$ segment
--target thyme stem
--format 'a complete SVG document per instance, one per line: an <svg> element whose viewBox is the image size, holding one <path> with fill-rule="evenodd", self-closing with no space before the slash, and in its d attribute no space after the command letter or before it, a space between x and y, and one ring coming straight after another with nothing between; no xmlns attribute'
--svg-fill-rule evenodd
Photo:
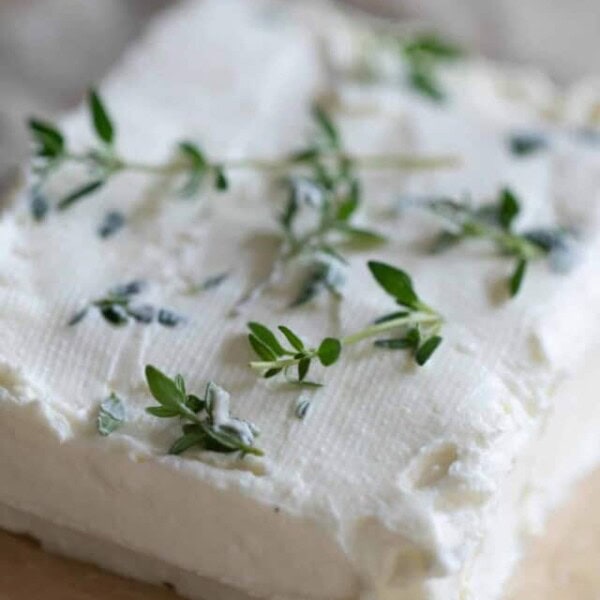
<svg viewBox="0 0 600 600"><path fill-rule="evenodd" d="M407 170L422 171L442 169L451 169L460 167L462 162L458 156L449 154L434 156L406 154L372 155L359 156L342 153L332 153L323 158L333 161L344 161L352 164L360 170L382 171L387 170ZM296 169L303 165L293 158L277 159L261 159L244 158L212 162L213 169L217 164L227 170L250 170L266 172L275 172ZM189 163L180 159L163 164L132 161L116 156L111 161L112 171L129 171L160 175L175 175L189 170ZM67 153L64 158L72 161L83 163L90 161L90 155L78 153Z"/></svg>

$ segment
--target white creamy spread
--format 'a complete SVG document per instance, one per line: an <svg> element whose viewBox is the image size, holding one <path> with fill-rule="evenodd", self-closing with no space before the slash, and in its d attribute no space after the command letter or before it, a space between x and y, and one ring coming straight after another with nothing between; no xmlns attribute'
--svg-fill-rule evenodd
<svg viewBox="0 0 600 600"><path fill-rule="evenodd" d="M518 534L546 512L561 489L600 459L597 403L588 402L591 384L580 393L558 391L564 379L591 358L600 330L600 149L569 135L557 135L548 151L520 160L507 152L505 137L514 128L532 124L560 130L587 117L566 115L561 125L547 126L535 103L555 104L557 91L534 78L519 77L520 95L502 92L510 72L479 62L456 67L444 77L451 97L447 105L428 103L391 79L364 87L330 71L332 61L343 67L353 57L349 24L329 11L265 1L212 0L183 3L158 23L101 88L117 124L120 153L147 162L168 160L178 139L194 139L214 158L276 157L303 146L310 135L309 105L322 94L336 94L339 110L334 113L349 148L356 153L458 154L463 166L445 171L364 174L366 206L363 218L391 238L378 250L352 254L340 307L325 296L298 310L288 311L293 272L236 318L227 317L232 306L268 269L275 247L281 196L264 174L232 173L231 191L221 196L207 190L201 200L179 200L166 182L126 172L71 209L34 224L26 209L26 192L20 193L0 221L0 497L2 526L22 529L12 510L89 537L194 575L217 580L252 595L277 599L496 600L519 550ZM315 376L325 381L303 422L292 416L301 391L259 379L249 370L245 320L290 325L312 343L362 327L395 306L370 279L366 260L381 259L411 272L420 295L445 316L444 342L428 366L417 369L405 354L371 350L368 344L344 351L344 361ZM471 194L475 202L488 201L506 184L524 200L519 226L565 224L579 228L583 241L578 264L569 274L556 275L542 261L531 265L519 297L507 303L497 292L512 266L483 242L463 245L434 258L422 250L440 225L418 211L392 215L398 197ZM165 454L178 432L178 424L152 417L143 410L152 403L142 372L145 364L185 376L189 392L200 393L208 379L219 383L214 395L216 424L256 434L229 414L259 425L265 460L191 451L177 458ZM84 303L133 278L149 281L143 301L171 307L188 320L175 329L134 323L113 329L94 313L73 328L65 324ZM553 442L534 442L550 424L548 409L563 399L565 417L582 410L563 446L569 464L552 475L532 469L553 453ZM98 404L112 389L126 402L127 422L108 438L101 438L93 427ZM85 556L109 567L154 580L160 573L99 551ZM92 137L83 108L63 121L70 141L84 149ZM126 212L129 225L109 240L99 239L94 229L111 208ZM232 274L220 287L190 296L189 286L224 270ZM52 190L69 190L81 174L65 172ZM176 583L190 597L203 595L183 578ZM68 553L68 547L46 535L48 543ZM589 87L582 104L589 108Z"/></svg>

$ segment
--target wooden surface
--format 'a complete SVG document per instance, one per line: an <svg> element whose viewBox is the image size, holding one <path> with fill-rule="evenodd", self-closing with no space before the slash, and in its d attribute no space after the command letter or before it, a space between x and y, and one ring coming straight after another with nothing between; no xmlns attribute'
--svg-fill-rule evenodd
<svg viewBox="0 0 600 600"><path fill-rule="evenodd" d="M547 534L532 544L525 563L513 582L507 600L600 600L600 470L581 484L571 500L550 519ZM171 590L141 584L108 574L90 566L49 555L43 552L34 541L0 532L0 600L171 600L178 598Z"/></svg>

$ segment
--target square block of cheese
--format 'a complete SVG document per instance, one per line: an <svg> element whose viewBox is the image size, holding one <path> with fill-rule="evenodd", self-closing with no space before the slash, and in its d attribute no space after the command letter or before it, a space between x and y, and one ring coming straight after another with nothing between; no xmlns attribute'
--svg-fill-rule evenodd
<svg viewBox="0 0 600 600"><path fill-rule="evenodd" d="M600 153L558 131L554 146L538 156L519 161L506 150L506 134L513 128L539 125L534 108L553 99L543 79L472 60L447 75L450 102L440 105L421 99L394 79L361 86L346 74L356 52L354 26L325 7L264 1L211 0L182 3L157 22L101 87L116 122L119 154L139 162L169 161L178 140L195 139L215 159L276 158L305 145L311 129L310 106L319 97L337 98L334 116L352 153L454 154L462 164L451 171L364 173L365 218L388 236L387 245L351 256L343 302L322 297L298 310L286 309L293 283L291 272L237 317L229 315L236 300L267 271L276 252L281 196L272 179L254 171L233 172L229 193L182 201L166 180L126 171L66 212L52 212L42 224L28 215L26 186L16 194L0 220L0 526L38 536L49 548L143 580L172 583L185 597L231 600L252 597L282 600L496 600L520 556L524 535L540 528L547 513L600 458L598 388L600 309L598 193ZM445 317L444 343L429 365L417 369L406 355L373 349L368 343L344 351L342 362L318 375L327 385L315 393L256 378L248 366L245 320L289 324L312 343L362 327L394 306L368 276L367 259L383 260L411 272L420 294ZM422 247L438 226L418 211L389 217L398 197L472 194L475 201L485 200L507 184L523 198L522 223L530 226L569 222L581 227L583 241L575 270L559 277L541 263L532 263L522 292L512 302L498 296L498 286L510 273L510 264L483 245L465 245L433 258ZM180 425L152 417L143 410L152 403L142 370L151 363L170 375L182 372L191 391L198 392L211 379L231 392L233 412L259 425L265 458L238 458L194 450L177 457L166 453ZM65 324L83 303L132 278L148 281L147 300L186 315L186 323L176 329L136 323L114 329L93 314L73 328ZM95 424L98 405L112 390L125 400L127 422L109 437L99 437ZM86 148L92 137L84 108L62 121L73 148ZM96 227L109 209L125 212L128 226L109 240L96 236ZM231 275L220 287L190 296L189 285L226 270ZM52 195L70 190L81 173L67 169L52 183ZM309 394L313 407L303 422L294 417L294 404ZM509 83L521 93L506 93Z"/></svg>

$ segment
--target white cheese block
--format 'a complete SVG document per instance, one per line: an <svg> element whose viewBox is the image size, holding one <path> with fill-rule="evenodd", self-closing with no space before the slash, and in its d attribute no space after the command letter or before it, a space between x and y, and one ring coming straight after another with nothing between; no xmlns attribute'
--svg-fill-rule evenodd
<svg viewBox="0 0 600 600"><path fill-rule="evenodd" d="M236 599L248 596L281 600L498 600L521 551L525 535L539 529L547 512L600 459L598 385L600 316L599 209L600 153L558 129L551 151L520 161L506 151L505 132L535 121L531 103L504 95L498 81L511 79L496 67L473 62L447 75L452 101L440 106L424 101L394 81L363 88L330 72L331 62L352 60L351 27L326 9L289 7L266 1L210 0L184 3L158 23L101 88L118 126L118 145L122 155L149 162L168 160L177 139L195 139L215 158L275 157L304 145L310 135L309 106L318 95L335 92L344 109L335 115L353 152L457 153L463 160L460 169L422 174L365 174L366 220L390 236L390 243L376 250L352 255L344 301L337 305L324 296L305 308L287 311L293 276L287 277L239 316L228 317L232 305L268 268L275 249L280 195L263 174L235 173L230 193L193 200L176 199L166 183L138 174L121 174L96 194L37 225L27 213L25 189L3 214L0 229L0 526L37 535L48 547L142 579L170 582L188 598ZM418 369L406 355L373 350L368 343L346 351L340 363L315 376L326 382L304 422L293 417L298 390L257 379L248 366L245 320L288 324L311 340L352 331L394 307L373 283L365 265L370 258L388 261L412 273L419 293L445 316L444 343L429 365ZM481 242L432 258L422 248L439 226L417 211L390 218L390 208L402 194L472 194L476 201L487 199L508 184L524 199L520 226L565 223L579 226L583 241L576 269L566 275L553 274L542 262L531 265L522 292L510 303L497 295L512 266ZM194 450L178 457L165 455L180 426L144 413L152 402L142 373L146 363L185 376L189 390L200 392L209 378L230 392L233 413L260 425L265 459L237 459ZM173 329L135 324L113 329L94 314L72 328L65 323L85 302L134 277L149 281L147 300L187 315L187 324ZM94 427L98 404L112 389L126 400L127 424L105 439ZM97 224L109 208L126 212L129 227L107 241L95 235ZM84 109L64 120L69 139L83 148L92 140ZM221 287L192 296L189 285L226 269L232 275ZM545 83L521 77L521 85L552 103L554 92ZM62 173L54 192L71 189L80 173Z"/></svg>

